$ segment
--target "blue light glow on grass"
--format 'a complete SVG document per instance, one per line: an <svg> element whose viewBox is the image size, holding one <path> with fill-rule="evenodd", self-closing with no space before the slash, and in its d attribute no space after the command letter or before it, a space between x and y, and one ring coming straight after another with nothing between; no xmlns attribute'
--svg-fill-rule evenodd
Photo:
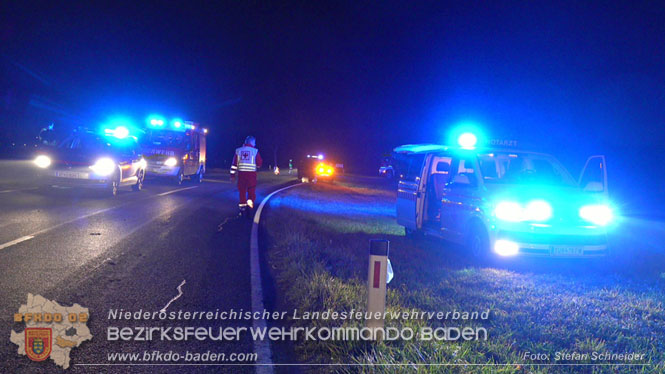
<svg viewBox="0 0 665 374"><path fill-rule="evenodd" d="M395 207L393 203L383 203L362 199L362 202L352 196L345 198L337 194L329 197L323 196L305 196L293 194L286 195L288 196L278 198L271 202L271 206L277 206L286 207L302 211L351 217L370 216L384 216L395 217Z"/></svg>

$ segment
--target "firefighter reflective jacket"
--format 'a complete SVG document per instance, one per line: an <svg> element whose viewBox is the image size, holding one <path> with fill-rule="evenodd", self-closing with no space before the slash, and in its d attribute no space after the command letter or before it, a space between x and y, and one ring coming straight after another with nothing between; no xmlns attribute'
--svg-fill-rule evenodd
<svg viewBox="0 0 665 374"><path fill-rule="evenodd" d="M234 158L230 173L233 175L238 171L243 172L256 172L258 167L259 169L262 164L262 159L257 148L253 147L250 145L245 144L245 145L236 149Z"/></svg>

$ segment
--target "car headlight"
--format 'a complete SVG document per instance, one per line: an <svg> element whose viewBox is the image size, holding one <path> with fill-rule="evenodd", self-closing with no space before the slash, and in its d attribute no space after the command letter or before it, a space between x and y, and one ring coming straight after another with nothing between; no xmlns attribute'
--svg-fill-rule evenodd
<svg viewBox="0 0 665 374"><path fill-rule="evenodd" d="M552 208L550 204L543 200L534 200L523 206L517 202L507 201L499 202L495 208L494 214L498 219L511 222L532 221L546 221L552 217Z"/></svg>
<svg viewBox="0 0 665 374"><path fill-rule="evenodd" d="M165 160L164 165L167 166L172 167L177 165L177 159L174 157L169 157L169 158Z"/></svg>
<svg viewBox="0 0 665 374"><path fill-rule="evenodd" d="M579 216L583 219L592 223L599 226L605 226L613 220L613 211L608 205L600 204L594 205L586 205L579 209Z"/></svg>
<svg viewBox="0 0 665 374"><path fill-rule="evenodd" d="M46 168L50 166L51 164L51 160L48 156L44 155L39 155L33 160L34 164L40 168Z"/></svg>
<svg viewBox="0 0 665 374"><path fill-rule="evenodd" d="M102 176L107 176L113 174L116 170L117 167L115 162L111 159L106 157L98 160L89 168L96 174Z"/></svg>
<svg viewBox="0 0 665 374"><path fill-rule="evenodd" d="M495 209L495 216L499 219L506 221L513 222L517 222L522 221L523 213L523 209L521 205L515 202L504 201L499 203L498 203Z"/></svg>
<svg viewBox="0 0 665 374"><path fill-rule="evenodd" d="M552 208L550 204L545 201L541 200L535 200L528 203L525 209L525 216L526 220L535 221L546 221L552 217Z"/></svg>

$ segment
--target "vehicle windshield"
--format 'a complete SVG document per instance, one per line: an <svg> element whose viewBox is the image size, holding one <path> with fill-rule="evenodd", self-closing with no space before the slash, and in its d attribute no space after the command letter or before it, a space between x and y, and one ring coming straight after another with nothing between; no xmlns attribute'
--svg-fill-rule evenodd
<svg viewBox="0 0 665 374"><path fill-rule="evenodd" d="M157 131L149 131L143 139L143 145L149 147L183 147L185 144L185 140L186 136L184 132L173 131L165 130L161 130Z"/></svg>
<svg viewBox="0 0 665 374"><path fill-rule="evenodd" d="M58 147L64 149L87 151L98 151L104 149L112 149L112 144L108 140L101 136L88 132L76 133L71 135L61 142Z"/></svg>
<svg viewBox="0 0 665 374"><path fill-rule="evenodd" d="M540 154L520 153L491 153L479 155L479 160L483 178L486 183L519 184L538 184L568 186L577 186L577 184L566 169L554 157Z"/></svg>

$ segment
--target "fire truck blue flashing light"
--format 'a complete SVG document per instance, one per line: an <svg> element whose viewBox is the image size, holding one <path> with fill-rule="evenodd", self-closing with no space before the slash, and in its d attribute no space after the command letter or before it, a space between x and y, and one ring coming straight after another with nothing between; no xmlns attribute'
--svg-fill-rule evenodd
<svg viewBox="0 0 665 374"><path fill-rule="evenodd" d="M156 114L152 114L146 118L146 122L149 126L159 128L159 127L163 127L166 122L164 118L160 115Z"/></svg>

